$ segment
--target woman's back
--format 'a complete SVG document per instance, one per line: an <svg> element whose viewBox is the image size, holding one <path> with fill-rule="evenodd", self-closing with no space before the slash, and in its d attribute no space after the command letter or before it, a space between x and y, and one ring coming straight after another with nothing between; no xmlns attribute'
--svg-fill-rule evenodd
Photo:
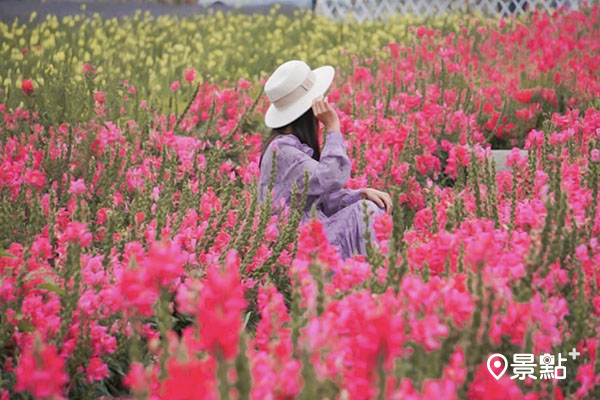
<svg viewBox="0 0 600 400"><path fill-rule="evenodd" d="M313 149L302 143L294 134L280 135L275 137L266 149L261 162L261 171L259 181L259 202L262 203L266 198L272 166L273 155L277 153L273 189L273 203L275 207L283 200L289 207L290 203L293 183L296 182L299 201L304 185L304 174L307 170L309 174L309 186L305 212L309 212L313 203L323 196L341 189L349 178L351 170L351 163L347 155L341 132L331 132L327 133L327 139L319 161L312 159Z"/></svg>

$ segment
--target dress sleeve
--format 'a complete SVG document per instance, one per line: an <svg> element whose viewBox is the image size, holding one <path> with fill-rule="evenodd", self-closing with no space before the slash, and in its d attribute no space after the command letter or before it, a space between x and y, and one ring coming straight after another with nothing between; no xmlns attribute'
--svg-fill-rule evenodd
<svg viewBox="0 0 600 400"><path fill-rule="evenodd" d="M324 194L320 199L320 203L322 211L329 217L345 207L356 202L361 199L360 190L356 189L341 189L332 193Z"/></svg>
<svg viewBox="0 0 600 400"><path fill-rule="evenodd" d="M280 156L285 165L288 165L285 172L285 180L297 183L299 193L303 190L304 182L304 171L308 170L309 174L308 195L318 196L340 190L349 179L351 171L351 164L346 151L343 138L341 132L332 131L327 133L326 143L321 153L320 161L317 161L301 150L291 145L285 144L279 147L278 163Z"/></svg>

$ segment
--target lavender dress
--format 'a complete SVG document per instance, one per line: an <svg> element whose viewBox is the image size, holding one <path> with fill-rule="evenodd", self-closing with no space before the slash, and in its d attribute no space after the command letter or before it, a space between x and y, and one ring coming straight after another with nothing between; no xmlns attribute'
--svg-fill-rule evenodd
<svg viewBox="0 0 600 400"><path fill-rule="evenodd" d="M309 170L309 184L306 207L300 221L305 222L309 219L312 205L316 205L317 216L323 224L329 242L337 247L343 260L355 254L366 254L364 235L366 228L371 232L371 240L377 243L373 227L374 217L383 214L385 210L372 201L367 199L361 200L359 190L345 189L343 187L349 179L351 171L351 164L346 151L341 132L332 131L327 133L326 143L321 153L320 162L312 159L313 149L303 143L293 134L280 135L273 139L263 155L258 189L259 204L265 200L269 182L274 148L277 155L273 191L273 212L281 212L278 206L284 198L286 204L290 205L292 183L296 182L298 189L298 203L299 205L304 184L304 171ZM369 223L367 228L364 221L363 202L368 205Z"/></svg>

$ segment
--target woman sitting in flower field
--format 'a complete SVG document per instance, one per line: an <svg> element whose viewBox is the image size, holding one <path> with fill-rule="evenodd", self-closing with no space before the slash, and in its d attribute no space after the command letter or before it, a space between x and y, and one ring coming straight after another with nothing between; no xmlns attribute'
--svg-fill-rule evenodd
<svg viewBox="0 0 600 400"><path fill-rule="evenodd" d="M389 194L372 188L354 189L342 189L350 177L351 164L346 151L338 117L335 111L323 96L333 80L335 70L329 65L312 70L304 61L291 60L278 67L266 83L265 90L271 104L265 115L265 124L273 130L263 148L260 161L259 203L265 200L269 184L274 151L278 155L276 159L273 192L274 205L278 206L284 201L289 205L293 183L297 183L299 194L303 187L305 170L309 170L309 180L306 207L301 218L302 223L309 218L312 206L316 206L316 214L323 224L329 241L338 248L343 259L357 253L366 255L365 230L369 229L371 238L378 244L373 227L374 217L391 210L392 202ZM319 120L327 127L326 143L321 153L319 142ZM369 220L368 227L364 220L364 205L360 198L365 199Z"/></svg>

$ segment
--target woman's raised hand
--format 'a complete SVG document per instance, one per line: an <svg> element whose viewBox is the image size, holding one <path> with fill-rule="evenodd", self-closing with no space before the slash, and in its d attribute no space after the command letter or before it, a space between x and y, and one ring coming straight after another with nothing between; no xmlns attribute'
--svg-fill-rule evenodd
<svg viewBox="0 0 600 400"><path fill-rule="evenodd" d="M325 124L328 132L333 131L340 132L340 124L338 116L336 112L326 99L322 95L313 99L312 105L313 113L318 120Z"/></svg>
<svg viewBox="0 0 600 400"><path fill-rule="evenodd" d="M371 188L364 188L359 190L363 198L371 200L381 207L382 207L383 209L384 205L387 212L391 212L392 206L392 201L391 197L388 193L384 192Z"/></svg>

